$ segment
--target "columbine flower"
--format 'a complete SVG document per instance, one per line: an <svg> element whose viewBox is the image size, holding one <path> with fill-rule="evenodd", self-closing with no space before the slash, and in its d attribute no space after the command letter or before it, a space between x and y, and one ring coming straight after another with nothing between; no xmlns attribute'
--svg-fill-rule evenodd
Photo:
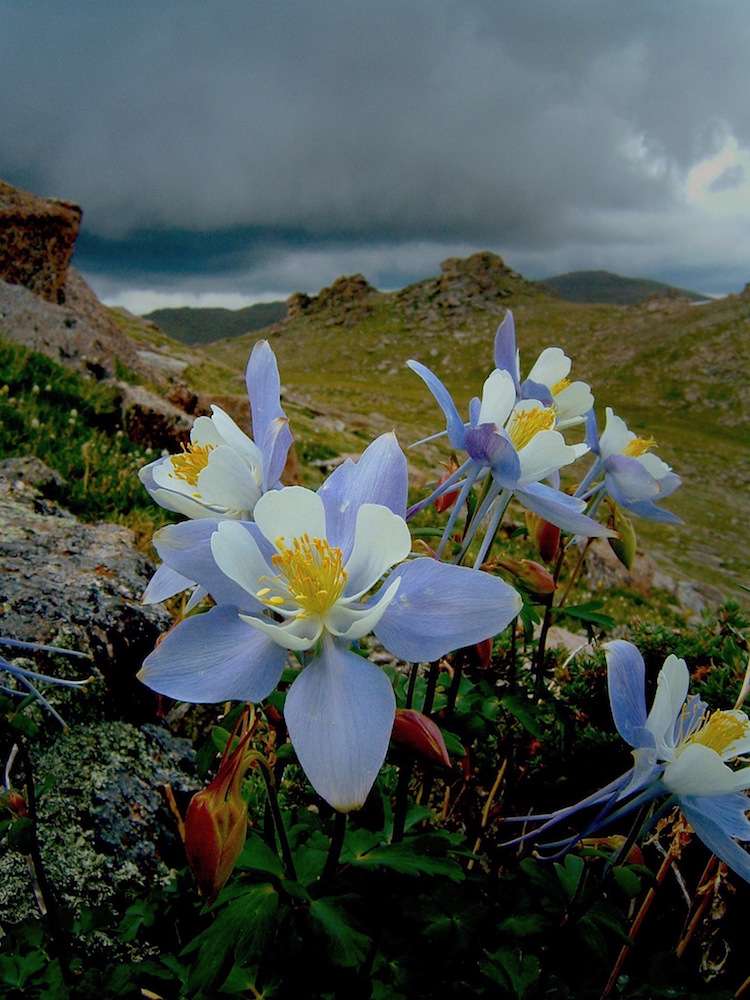
<svg viewBox="0 0 750 1000"><path fill-rule="evenodd" d="M657 506L655 501L669 497L681 484L681 480L668 465L650 451L656 443L653 438L638 436L607 406L605 431L599 436L593 408L587 416L587 441L592 451L598 458L585 478L587 487L599 474L604 473L603 490L619 505L646 519L672 523L682 523L678 516Z"/></svg>
<svg viewBox="0 0 750 1000"><path fill-rule="evenodd" d="M37 687L38 683L78 689L88 683L91 678L80 681L65 680L36 672L19 666L0 656L0 692L11 697L25 698L30 695L38 701L61 725L65 725L64 720ZM35 652L47 652L72 658L88 659L87 654L58 647L12 639L8 637L0 637L0 646ZM9 687L2 679L3 672L8 675L21 687Z"/></svg>
<svg viewBox="0 0 750 1000"><path fill-rule="evenodd" d="M750 766L734 770L727 764L750 751L750 719L740 710L709 712L699 697L688 695L689 674L684 660L669 655L659 673L655 697L649 713L645 704L645 664L636 646L624 640L616 640L606 644L609 697L613 718L619 734L633 749L634 767L614 782L575 805L544 816L514 818L510 821L544 820L541 826L518 840L535 837L585 807L598 808L598 814L583 833L551 846L568 848L606 824L660 795L673 796L694 830L707 847L737 873L750 882L750 855L735 842L750 840L750 824L746 817L750 801L745 793L750 787Z"/></svg>
<svg viewBox="0 0 750 1000"><path fill-rule="evenodd" d="M335 808L344 812L361 806L383 762L393 726L395 702L390 682L379 668L350 649L353 642L372 632L392 654L406 661L433 661L453 650L498 634L519 612L522 602L513 588L487 574L421 557L405 562L411 547L405 519L407 481L405 458L393 434L385 434L370 445L357 463L347 461L336 469L317 493L301 487L288 487L262 497L255 507L255 523L222 522L208 539L201 538L187 555L183 549L173 567L204 584L218 604L210 612L187 619L170 632L144 663L140 678L153 689L175 698L195 702L215 702L230 699L260 701L278 684L289 649L297 653L304 666L286 695L285 718L298 759L315 789Z"/></svg>
<svg viewBox="0 0 750 1000"><path fill-rule="evenodd" d="M446 527L438 553L442 550L469 492L479 478L489 473L493 481L473 519L474 530L468 533L464 543L466 549L474 532L501 493L505 496L498 503L486 530L485 541L491 540L511 496L515 495L523 506L563 529L585 536L607 536L610 531L582 513L586 503L541 483L588 451L587 445L567 445L561 433L556 429L556 410L535 399L518 400L513 376L506 370L495 369L485 381L481 400L475 397L470 404L470 421L464 424L447 389L434 373L417 361L408 361L408 366L420 376L431 391L446 417L448 437L453 447L468 453L468 459L428 497L412 508L410 513L416 512L461 483L461 489ZM483 545L476 564L483 560L487 548Z"/></svg>
<svg viewBox="0 0 750 1000"><path fill-rule="evenodd" d="M508 371L512 376L519 399L536 399L548 406L552 406L556 413L558 430L582 423L595 403L589 385L582 381L571 382L568 377L572 366L571 359L558 347L545 348L538 357L526 380L521 382L520 376L519 353L516 346L515 327L512 312L508 310L495 335L494 353L496 368Z"/></svg>
<svg viewBox="0 0 750 1000"><path fill-rule="evenodd" d="M220 519L251 519L256 503L262 494L277 487L292 439L287 419L280 405L280 380L275 356L267 341L260 341L254 347L246 369L246 381L251 406L254 441L250 439L220 407L212 405L212 417L200 416L194 421L189 443L180 454L163 456L140 470L139 477L154 500L167 509L192 519L205 520L210 535ZM164 563L151 580L143 598L145 603L157 603L193 585L194 581L170 569L165 556L160 552ZM192 537L188 523L177 526L161 543L165 548L172 544L181 547ZM192 603L196 603L206 592L198 590L193 593Z"/></svg>

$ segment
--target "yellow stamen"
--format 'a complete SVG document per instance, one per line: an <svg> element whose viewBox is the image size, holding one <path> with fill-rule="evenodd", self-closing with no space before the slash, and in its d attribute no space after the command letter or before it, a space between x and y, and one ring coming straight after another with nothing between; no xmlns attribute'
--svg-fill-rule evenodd
<svg viewBox="0 0 750 1000"><path fill-rule="evenodd" d="M514 447L519 450L529 443L534 436L541 431L548 430L554 426L555 420L555 412L553 407L539 407L516 410L512 415L506 429Z"/></svg>
<svg viewBox="0 0 750 1000"><path fill-rule="evenodd" d="M313 538L305 534L292 541L291 545L287 546L283 537L277 538L275 543L278 551L271 559L279 574L279 580L288 590L292 601L301 608L305 616L325 614L340 598L347 580L347 574L343 566L343 554L340 548L331 546L325 539ZM271 607L279 607L286 603L286 598L278 594L270 597L271 588L263 587L255 594L262 602Z"/></svg>
<svg viewBox="0 0 750 1000"><path fill-rule="evenodd" d="M747 736L750 731L750 721L727 711L718 711L711 714L701 728L689 738L688 742L703 745L722 755L730 745Z"/></svg>
<svg viewBox="0 0 750 1000"><path fill-rule="evenodd" d="M568 388L572 384L568 378L562 378L551 387L550 391L553 396L560 394L564 389Z"/></svg>
<svg viewBox="0 0 750 1000"><path fill-rule="evenodd" d="M626 445L623 451L623 455L630 457L637 457L647 452L656 445L656 440L652 437L643 438L639 437L635 437Z"/></svg>
<svg viewBox="0 0 750 1000"><path fill-rule="evenodd" d="M199 475L208 464L209 454L216 447L212 444L199 445L190 443L186 447L183 443L183 453L171 457L171 463L174 477L181 479L193 487L197 485Z"/></svg>

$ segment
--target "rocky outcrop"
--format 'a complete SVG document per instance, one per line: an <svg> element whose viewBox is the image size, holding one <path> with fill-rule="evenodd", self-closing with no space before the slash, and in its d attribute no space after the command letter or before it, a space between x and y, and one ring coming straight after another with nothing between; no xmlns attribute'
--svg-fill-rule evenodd
<svg viewBox="0 0 750 1000"><path fill-rule="evenodd" d="M323 288L317 296L310 296L304 293L295 293L287 301L287 319L291 320L304 315L305 317L326 314L325 325L351 326L360 321L372 312L371 297L377 294L377 290L360 274L339 277L330 287Z"/></svg>
<svg viewBox="0 0 750 1000"><path fill-rule="evenodd" d="M66 285L69 263L73 253L82 215L81 208L70 202L41 198L0 181L0 280L25 287L48 302L62 305L66 300Z"/></svg>
<svg viewBox="0 0 750 1000"><path fill-rule="evenodd" d="M478 310L502 315L510 303L519 299L538 298L545 293L519 274L507 267L501 257L485 250L465 258L451 257L442 262L440 276L403 288L397 296L406 320L421 325L431 325L448 322L453 324L467 320Z"/></svg>
<svg viewBox="0 0 750 1000"><path fill-rule="evenodd" d="M180 445L188 440L192 419L181 409L168 400L140 386L121 382L117 384L122 398L122 425L125 432L131 440L146 447L179 451Z"/></svg>

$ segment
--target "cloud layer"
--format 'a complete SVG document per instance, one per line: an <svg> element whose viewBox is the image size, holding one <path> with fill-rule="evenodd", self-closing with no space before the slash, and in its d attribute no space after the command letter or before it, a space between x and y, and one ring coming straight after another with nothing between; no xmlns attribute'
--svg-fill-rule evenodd
<svg viewBox="0 0 750 1000"><path fill-rule="evenodd" d="M393 284L433 270L441 256L487 246L499 249L519 269L538 274L576 267L607 267L679 280L692 276L706 291L728 291L750 278L750 104L747 100L750 10L744 0L715 4L603 0L539 1L526 5L485 0L383 0L379 3L281 0L64 5L41 0L26 5L5 0L0 37L0 175L34 190L76 200L84 206L86 229L79 260L102 288L243 294L247 296L317 287L342 271L365 270L376 283Z"/></svg>

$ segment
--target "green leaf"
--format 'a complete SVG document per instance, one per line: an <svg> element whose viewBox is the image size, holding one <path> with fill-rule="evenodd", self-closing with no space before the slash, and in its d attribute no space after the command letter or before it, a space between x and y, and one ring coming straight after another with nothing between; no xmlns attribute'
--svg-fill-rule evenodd
<svg viewBox="0 0 750 1000"><path fill-rule="evenodd" d="M465 876L463 870L454 860L446 856L445 845L442 846L443 857L432 855L427 852L437 844L436 840L428 834L408 838L396 844L382 844L360 852L354 852L345 859L357 868L384 868L406 875L424 875L441 876L456 882L464 881Z"/></svg>
<svg viewBox="0 0 750 1000"><path fill-rule="evenodd" d="M32 820L27 817L22 817L13 821L8 832L8 845L10 849L26 854L30 853L33 841L34 826Z"/></svg>
<svg viewBox="0 0 750 1000"><path fill-rule="evenodd" d="M463 759L466 753L466 749L457 735L447 730L441 729L449 756L458 760Z"/></svg>
<svg viewBox="0 0 750 1000"><path fill-rule="evenodd" d="M500 702L503 707L514 716L521 725L537 739L543 739L545 734L539 722L539 711L533 703L521 695L515 694L508 694L503 697Z"/></svg>
<svg viewBox="0 0 750 1000"><path fill-rule="evenodd" d="M310 906L310 914L314 923L323 934L329 946L329 954L333 964L346 968L350 968L360 965L369 953L370 939L355 928L351 923L342 903L342 898L327 898L315 899Z"/></svg>
<svg viewBox="0 0 750 1000"><path fill-rule="evenodd" d="M619 888L630 898L634 898L640 895L642 888L642 882L638 875L633 872L629 867L622 866L618 866L612 869L612 875Z"/></svg>
<svg viewBox="0 0 750 1000"><path fill-rule="evenodd" d="M547 926L547 922L542 914L532 913L515 915L507 918L500 923L499 928L502 931L516 937L524 937L542 933Z"/></svg>
<svg viewBox="0 0 750 1000"><path fill-rule="evenodd" d="M560 609L556 609L556 617L568 617L607 629L613 629L616 623L614 619L610 616L604 613L599 612L599 608L603 607L603 601L599 600L594 600L582 604L571 606L565 606Z"/></svg>
<svg viewBox="0 0 750 1000"><path fill-rule="evenodd" d="M277 855L258 834L250 833L236 864L237 869L261 871L275 876L279 878L283 877L283 867Z"/></svg>
<svg viewBox="0 0 750 1000"><path fill-rule="evenodd" d="M584 861L579 857L572 854L568 854L565 859L564 864L555 863L554 867L559 880L568 898L572 900L576 894L584 871Z"/></svg>
<svg viewBox="0 0 750 1000"><path fill-rule="evenodd" d="M231 969L231 964L243 964L251 961L263 952L273 932L279 906L279 897L273 885L265 883L251 887L240 897L235 899L222 910L209 928L188 944L181 954L181 958L198 950L198 960L190 975L189 987L191 991L206 990L223 974L225 979Z"/></svg>
<svg viewBox="0 0 750 1000"><path fill-rule="evenodd" d="M541 973L541 968L538 958L533 955L519 955L508 949L501 948L493 954L488 956L489 961L482 963L481 968L483 973L494 982L506 989L510 988L516 1000L524 1000L529 990L537 981Z"/></svg>

